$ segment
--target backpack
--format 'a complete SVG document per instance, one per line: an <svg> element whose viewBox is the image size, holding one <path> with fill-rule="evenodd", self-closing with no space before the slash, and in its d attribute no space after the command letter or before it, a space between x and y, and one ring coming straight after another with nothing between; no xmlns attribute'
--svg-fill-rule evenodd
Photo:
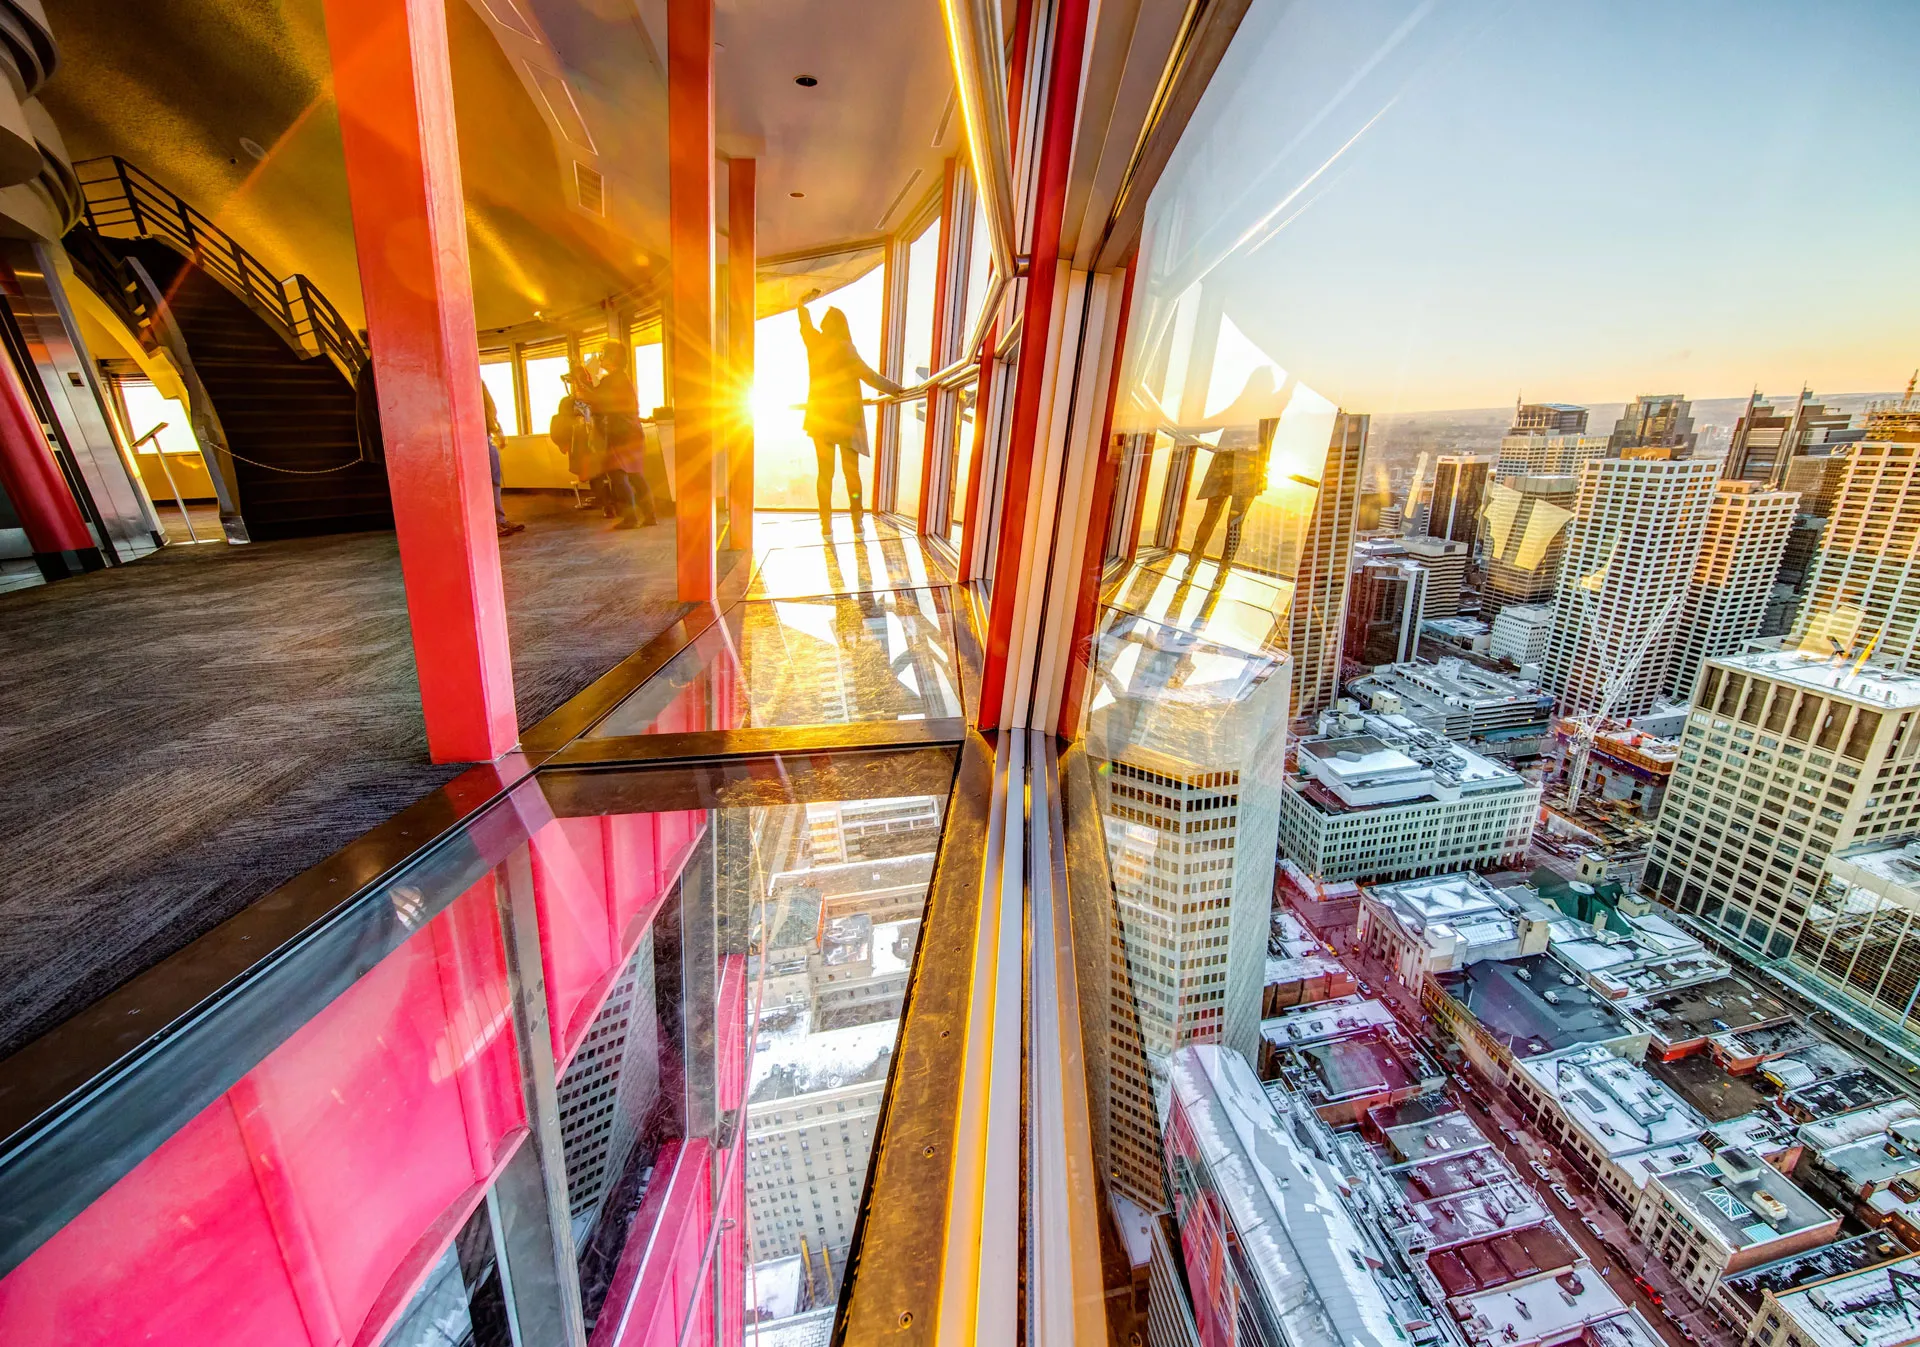
<svg viewBox="0 0 1920 1347"><path fill-rule="evenodd" d="M597 476L604 470L604 446L596 443L593 420L577 399L570 396L563 399L549 423L549 438L568 457L570 469L579 480L587 481Z"/></svg>

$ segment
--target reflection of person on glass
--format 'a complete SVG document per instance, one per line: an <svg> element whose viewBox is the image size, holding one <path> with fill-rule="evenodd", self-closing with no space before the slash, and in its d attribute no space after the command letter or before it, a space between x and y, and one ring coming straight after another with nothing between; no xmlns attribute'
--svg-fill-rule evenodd
<svg viewBox="0 0 1920 1347"><path fill-rule="evenodd" d="M1223 580L1239 548L1244 520L1254 499L1264 490L1275 429L1292 397L1295 382L1290 375L1283 387L1275 389L1273 367L1261 365L1252 372L1238 397L1213 420L1220 432L1208 468L1195 499L1207 502L1188 554L1189 570L1201 559L1224 509L1227 513L1227 528L1216 579Z"/></svg>
<svg viewBox="0 0 1920 1347"><path fill-rule="evenodd" d="M606 471L620 519L615 528L651 527L658 522L655 502L644 470L645 440L639 416L637 391L630 369L630 353L623 343L607 342L600 351L594 369L575 370L574 391L590 407L606 447Z"/></svg>
<svg viewBox="0 0 1920 1347"><path fill-rule="evenodd" d="M863 518L859 459L869 453L861 391L862 382L888 393L900 393L902 387L869 367L853 345L846 314L837 307L828 309L817 328L805 306L820 296L816 288L803 297L797 312L809 367L809 389L803 427L814 443L818 460L817 501L822 535L830 538L834 460L837 452L846 484L855 534L859 533Z"/></svg>

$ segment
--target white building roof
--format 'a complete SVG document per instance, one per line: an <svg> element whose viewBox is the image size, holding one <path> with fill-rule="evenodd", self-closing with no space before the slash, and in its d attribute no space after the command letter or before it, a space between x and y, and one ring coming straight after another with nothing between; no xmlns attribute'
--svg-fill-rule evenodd
<svg viewBox="0 0 1920 1347"><path fill-rule="evenodd" d="M1351 996L1332 1001L1294 1008L1278 1016L1264 1019L1261 1024L1262 1036L1281 1046L1302 1046L1338 1038L1369 1029L1394 1027L1396 1023L1392 1014L1382 1001Z"/></svg>
<svg viewBox="0 0 1920 1347"><path fill-rule="evenodd" d="M1492 1347L1525 1347L1532 1343L1560 1340L1581 1326L1621 1314L1626 1308L1591 1264L1584 1260L1559 1276L1538 1278L1459 1298L1451 1303L1465 1310L1461 1326L1472 1341L1483 1342Z"/></svg>
<svg viewBox="0 0 1920 1347"><path fill-rule="evenodd" d="M1583 1131L1600 1151L1616 1158L1659 1147L1674 1148L1696 1139L1708 1127L1705 1119L1663 1083L1637 1065L1619 1057L1597 1044L1585 1044L1559 1052L1522 1060L1518 1063L1546 1092L1557 1099L1566 1117Z"/></svg>
<svg viewBox="0 0 1920 1347"><path fill-rule="evenodd" d="M1258 1293L1285 1327L1293 1347L1402 1347L1408 1340L1368 1267L1369 1248L1337 1192L1335 1176L1325 1161L1303 1149L1282 1123L1247 1063L1236 1053L1207 1043L1181 1048L1168 1061L1169 1080L1211 1170L1215 1187L1259 1284L1246 1290Z"/></svg>
<svg viewBox="0 0 1920 1347"><path fill-rule="evenodd" d="M1798 1130L1799 1139L1809 1150L1820 1153L1869 1137L1883 1134L1890 1125L1903 1119L1920 1116L1920 1103L1903 1097L1835 1117L1803 1124Z"/></svg>
<svg viewBox="0 0 1920 1347"><path fill-rule="evenodd" d="M1915 1313L1917 1297L1910 1284L1896 1293L1893 1273L1906 1274L1912 1272L1911 1258L1872 1268L1778 1297L1780 1305L1800 1327L1804 1336L1821 1347L1897 1347L1920 1339L1920 1314Z"/></svg>
<svg viewBox="0 0 1920 1347"><path fill-rule="evenodd" d="M1920 674L1909 673L1878 663L1865 664L1791 650L1775 650L1715 658L1710 664L1780 682L1784 682L1881 707L1904 708L1920 707Z"/></svg>

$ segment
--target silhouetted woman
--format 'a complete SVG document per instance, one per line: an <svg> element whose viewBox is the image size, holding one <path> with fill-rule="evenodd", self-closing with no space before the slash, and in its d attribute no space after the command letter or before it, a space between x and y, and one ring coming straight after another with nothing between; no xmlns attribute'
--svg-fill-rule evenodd
<svg viewBox="0 0 1920 1347"><path fill-rule="evenodd" d="M837 452L844 475L855 533L859 533L863 517L859 459L869 453L861 389L863 382L889 394L901 392L901 386L870 368L855 349L845 314L837 306L828 310L817 329L804 305L818 297L817 289L803 298L798 314L809 365L809 389L804 422L804 431L814 442L817 458L817 501L822 535L830 538L834 460Z"/></svg>

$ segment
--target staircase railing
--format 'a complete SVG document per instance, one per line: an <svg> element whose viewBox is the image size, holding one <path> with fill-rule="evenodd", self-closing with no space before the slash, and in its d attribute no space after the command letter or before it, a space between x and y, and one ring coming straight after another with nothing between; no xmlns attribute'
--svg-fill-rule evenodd
<svg viewBox="0 0 1920 1347"><path fill-rule="evenodd" d="M82 219L98 235L125 238L150 238L167 244L200 267L273 326L292 347L308 355L328 357L351 382L368 357L355 331L303 273L281 279L228 233L170 189L125 160L110 155L74 164L83 199Z"/></svg>

